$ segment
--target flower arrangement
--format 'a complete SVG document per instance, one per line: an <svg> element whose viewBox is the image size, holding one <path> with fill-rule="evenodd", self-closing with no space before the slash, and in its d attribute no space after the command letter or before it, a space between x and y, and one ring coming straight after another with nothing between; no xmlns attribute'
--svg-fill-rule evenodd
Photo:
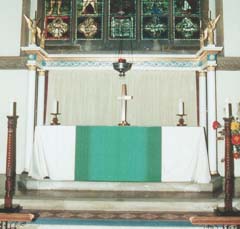
<svg viewBox="0 0 240 229"><path fill-rule="evenodd" d="M234 119L231 123L231 133L232 135L231 140L233 147L233 155L234 159L239 159L240 157L240 121L238 119Z"/></svg>

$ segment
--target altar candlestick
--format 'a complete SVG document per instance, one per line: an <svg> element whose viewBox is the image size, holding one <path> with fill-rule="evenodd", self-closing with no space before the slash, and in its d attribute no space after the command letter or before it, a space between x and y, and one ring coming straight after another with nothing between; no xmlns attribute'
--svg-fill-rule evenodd
<svg viewBox="0 0 240 229"><path fill-rule="evenodd" d="M184 113L184 101L183 103L182 99L179 100L178 113L179 115L183 115Z"/></svg>
<svg viewBox="0 0 240 229"><path fill-rule="evenodd" d="M121 125L130 125L127 122L127 100L130 100L134 97L130 96L127 96L127 86L126 84L122 84L122 93L121 97L118 97L119 100L121 100L121 123L118 124Z"/></svg>

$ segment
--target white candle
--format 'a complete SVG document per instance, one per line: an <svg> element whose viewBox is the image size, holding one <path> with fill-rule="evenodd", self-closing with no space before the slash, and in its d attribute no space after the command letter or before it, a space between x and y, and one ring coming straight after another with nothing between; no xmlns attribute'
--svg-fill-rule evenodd
<svg viewBox="0 0 240 229"><path fill-rule="evenodd" d="M230 118L232 115L232 105L229 100L230 99L226 99L225 112L225 116L226 118Z"/></svg>
<svg viewBox="0 0 240 229"><path fill-rule="evenodd" d="M59 101L55 100L53 106L53 113L59 113Z"/></svg>
<svg viewBox="0 0 240 229"><path fill-rule="evenodd" d="M178 112L179 115L183 115L184 113L184 103L181 98L180 100L179 98Z"/></svg>
<svg viewBox="0 0 240 229"><path fill-rule="evenodd" d="M229 109L231 104L227 103L226 102L225 114L226 118L229 118L230 116L230 109Z"/></svg>
<svg viewBox="0 0 240 229"><path fill-rule="evenodd" d="M11 102L10 105L10 114L9 115L11 116L15 116L16 114L16 102Z"/></svg>

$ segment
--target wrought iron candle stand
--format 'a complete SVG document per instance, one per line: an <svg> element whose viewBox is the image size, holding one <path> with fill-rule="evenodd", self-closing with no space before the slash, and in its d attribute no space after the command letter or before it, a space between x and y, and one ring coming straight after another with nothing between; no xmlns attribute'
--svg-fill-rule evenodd
<svg viewBox="0 0 240 229"><path fill-rule="evenodd" d="M177 126L187 126L186 122L185 124L184 116L187 116L187 114L178 114L176 115L180 117L179 118Z"/></svg>
<svg viewBox="0 0 240 229"><path fill-rule="evenodd" d="M62 114L58 112L56 113L51 113L52 117L53 116L52 120L51 125L60 125L58 118L59 114L60 115Z"/></svg>
<svg viewBox="0 0 240 229"><path fill-rule="evenodd" d="M0 212L9 213L18 212L22 209L20 205L13 205L12 202L13 196L15 191L16 171L16 133L17 121L18 117L16 114L16 104L14 101L13 106L13 113L11 116L7 116L8 122L8 129L7 142L6 171L5 192L4 204L3 208L0 209Z"/></svg>
<svg viewBox="0 0 240 229"><path fill-rule="evenodd" d="M224 207L222 208L218 207L215 211L216 216L240 216L240 211L239 211L232 206L234 193L234 166L233 153L233 148L231 140L231 123L233 119L234 118L230 117L228 118L224 118L224 123L225 143L225 190Z"/></svg>

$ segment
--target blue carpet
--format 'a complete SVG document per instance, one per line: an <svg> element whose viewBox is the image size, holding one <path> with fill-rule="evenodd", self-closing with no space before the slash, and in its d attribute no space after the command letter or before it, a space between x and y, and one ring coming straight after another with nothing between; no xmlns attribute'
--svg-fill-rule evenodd
<svg viewBox="0 0 240 229"><path fill-rule="evenodd" d="M186 221L159 221L153 220L149 221L143 220L90 220L74 219L70 219L50 218L41 218L36 220L33 224L39 224L60 225L76 225L97 226L130 226L134 227L141 226L162 227L160 226L171 227L175 226L182 227L194 227L190 222Z"/></svg>

